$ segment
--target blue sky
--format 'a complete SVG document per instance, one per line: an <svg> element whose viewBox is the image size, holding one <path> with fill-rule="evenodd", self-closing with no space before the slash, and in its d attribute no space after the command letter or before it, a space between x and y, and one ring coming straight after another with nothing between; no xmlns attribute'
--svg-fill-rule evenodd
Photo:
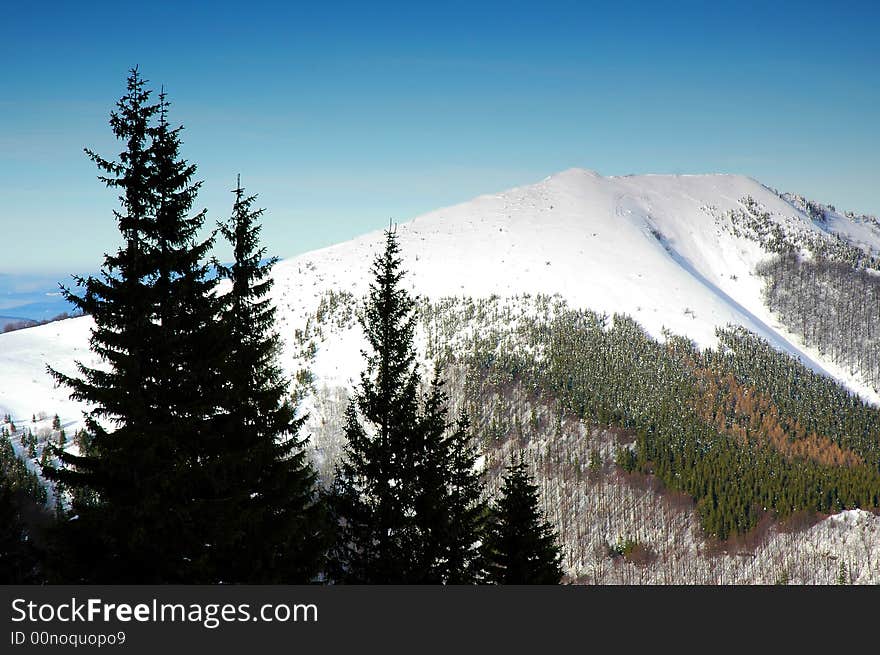
<svg viewBox="0 0 880 655"><path fill-rule="evenodd" d="M154 87L164 84L173 103L171 121L185 125L183 151L204 182L197 205L208 208L211 223L229 215L236 173L265 209L264 239L272 254L284 257L320 247L478 195L528 183L576 165L604 174L725 172L747 174L768 185L859 212L880 214L880 3L740 2L369 2L217 2L206 3L6 3L0 35L0 214L1 272L83 272L98 269L104 252L116 247L115 194L102 186L81 148L90 147L109 157L119 152L106 120L123 89L128 68L137 65Z"/></svg>

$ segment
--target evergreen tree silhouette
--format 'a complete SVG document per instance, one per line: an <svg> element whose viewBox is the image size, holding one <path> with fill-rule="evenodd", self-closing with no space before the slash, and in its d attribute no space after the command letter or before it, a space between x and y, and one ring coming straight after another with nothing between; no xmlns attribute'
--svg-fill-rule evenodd
<svg viewBox="0 0 880 655"><path fill-rule="evenodd" d="M476 457L466 419L448 420L448 404L438 369L427 393L423 397L413 341L416 322L416 303L402 284L403 274L396 232L390 228L385 234L385 250L374 260L369 297L361 319L370 350L364 353L367 365L346 414L346 448L337 469L330 499L337 535L330 559L330 577L338 582L384 584L421 584L477 581L481 570L479 544L483 516L482 481L474 466Z"/></svg>
<svg viewBox="0 0 880 655"><path fill-rule="evenodd" d="M200 242L197 237L206 212L189 215L200 184L191 182L196 169L179 156L181 128L172 129L167 121L168 103L163 91L154 104L136 67L129 75L126 92L109 120L115 136L126 144L115 162L85 151L105 174L99 178L109 187L120 189L121 210L114 212L124 244L113 254L105 255L100 277L76 278L83 295L64 288L66 298L95 321L89 345L103 363L94 369L79 363L76 377L49 369L58 383L71 389L71 398L87 402L85 449L78 455L56 450L62 465L46 467L45 474L70 488L74 499L71 519L60 530L78 557L67 558L56 574L64 581L154 583L211 581L201 566L211 545L200 532L199 514L204 511L205 467L217 445L210 420L220 398L220 329L216 317L219 307L204 259L214 237Z"/></svg>
<svg viewBox="0 0 880 655"><path fill-rule="evenodd" d="M330 576L339 582L385 584L413 582L418 573L414 555L418 540L414 506L417 487L416 459L421 443L419 420L419 379L413 342L416 319L414 301L401 283L403 276L396 233L389 228L383 253L374 260L368 302L360 319L370 348L364 355L367 364L359 386L346 411L345 435L347 442L342 459L337 467L332 494L332 502L337 523L336 541L331 558Z"/></svg>
<svg viewBox="0 0 880 655"><path fill-rule="evenodd" d="M260 218L264 210L251 208L257 196L246 196L238 180L231 219L218 227L222 235L232 246L235 261L229 266L216 265L220 275L231 283L231 290L224 297L222 320L226 334L226 359L224 364L227 396L216 428L223 437L223 451L211 473L218 502L208 521L222 532L214 557L216 571L226 582L272 583L306 583L314 579L323 565L323 552L327 545L322 528L324 519L316 488L317 475L306 457L305 440L299 436L305 417L298 417L289 397L288 383L276 361L281 342L274 328L276 311L268 296L273 282L269 272L277 259L265 260L266 249L260 246Z"/></svg>
<svg viewBox="0 0 880 655"><path fill-rule="evenodd" d="M438 366L425 400L421 418L422 442L415 510L420 538L416 551L419 562L419 581L424 583L471 584L483 581L484 562L480 547L488 508L484 499L484 484L482 472L476 469L477 453L467 416L462 412L454 422L448 419L448 401Z"/></svg>
<svg viewBox="0 0 880 655"><path fill-rule="evenodd" d="M533 483L521 454L518 462L507 466L499 496L492 508L490 524L485 546L489 581L498 584L558 584L562 576L560 549L557 545L557 537L552 527L543 519L539 505L538 487Z"/></svg>

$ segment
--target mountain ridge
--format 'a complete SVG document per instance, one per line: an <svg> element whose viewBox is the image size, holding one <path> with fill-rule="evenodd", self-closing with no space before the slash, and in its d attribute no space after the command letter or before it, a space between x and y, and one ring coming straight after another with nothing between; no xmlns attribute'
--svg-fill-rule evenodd
<svg viewBox="0 0 880 655"><path fill-rule="evenodd" d="M821 372L832 376L869 402L880 403L877 393L800 343L781 326L762 301L763 280L754 270L772 255L754 241L731 233L731 212L742 211L747 197L773 216L819 238L830 238L835 222L820 228L808 214L753 178L734 174L654 174L605 177L589 169L569 168L535 183L475 197L471 200L423 214L397 226L408 286L423 297L559 295L571 305L609 314L629 314L659 339L665 330L686 336L702 347L715 344L715 329L730 324L742 325ZM368 268L383 236L380 229L334 245L279 261L273 270L275 300L284 348L283 366L292 377L301 366L292 337L316 311L324 293L336 289L360 298L366 291ZM8 372L0 387L0 410L26 416L37 410L56 411L51 407L27 407L34 404L60 404L65 412L75 409L43 372L46 363L72 371L73 358L88 359L88 317L0 336L0 369ZM332 348L322 347L310 366L330 385L356 378L360 365L358 336L352 333ZM835 214L847 235L880 252L880 233Z"/></svg>
<svg viewBox="0 0 880 655"><path fill-rule="evenodd" d="M823 373L831 375L871 402L880 400L875 392L794 339L767 309L762 300L764 281L754 270L771 256L756 242L732 235L727 213L743 209L742 199L750 198L820 239L827 235L805 214L753 178L730 174L603 177L586 169L568 169L534 184L517 187L424 214L396 226L411 289L431 299L446 296L510 296L524 294L560 295L572 305L607 313L628 313L657 338L665 330L690 337L702 347L715 344L715 329L730 324L741 324ZM381 229L344 242L279 262L273 273L276 280L275 297L289 333L317 307L318 290L343 289L357 296L365 293L366 268L381 239ZM872 237L873 248L880 248L880 238Z"/></svg>

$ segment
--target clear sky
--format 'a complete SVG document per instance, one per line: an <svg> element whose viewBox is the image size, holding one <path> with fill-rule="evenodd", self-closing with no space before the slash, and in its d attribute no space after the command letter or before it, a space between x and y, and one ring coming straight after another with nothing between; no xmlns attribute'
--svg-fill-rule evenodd
<svg viewBox="0 0 880 655"><path fill-rule="evenodd" d="M122 92L128 69L135 64L156 89L163 83L173 104L170 119L185 126L183 152L205 182L197 206L208 208L211 223L229 215L236 173L265 209L264 239L271 253L284 257L338 242L433 209L540 179L575 165L604 174L725 172L747 174L770 186L858 212L880 213L880 2L701 2L516 2L262 2L258 0L195 2L4 2L0 31L0 272L97 270L104 252L116 246L115 193L102 187L81 148L88 146L109 157L120 152L106 120Z"/></svg>

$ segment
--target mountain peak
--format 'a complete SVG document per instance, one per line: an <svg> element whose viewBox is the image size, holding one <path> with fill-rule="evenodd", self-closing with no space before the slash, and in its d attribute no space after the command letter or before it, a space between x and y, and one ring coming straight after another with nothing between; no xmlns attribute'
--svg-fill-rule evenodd
<svg viewBox="0 0 880 655"><path fill-rule="evenodd" d="M544 179L547 181L552 180L575 180L581 178L590 178L594 179L604 177L595 170L577 167L573 167L553 174Z"/></svg>

